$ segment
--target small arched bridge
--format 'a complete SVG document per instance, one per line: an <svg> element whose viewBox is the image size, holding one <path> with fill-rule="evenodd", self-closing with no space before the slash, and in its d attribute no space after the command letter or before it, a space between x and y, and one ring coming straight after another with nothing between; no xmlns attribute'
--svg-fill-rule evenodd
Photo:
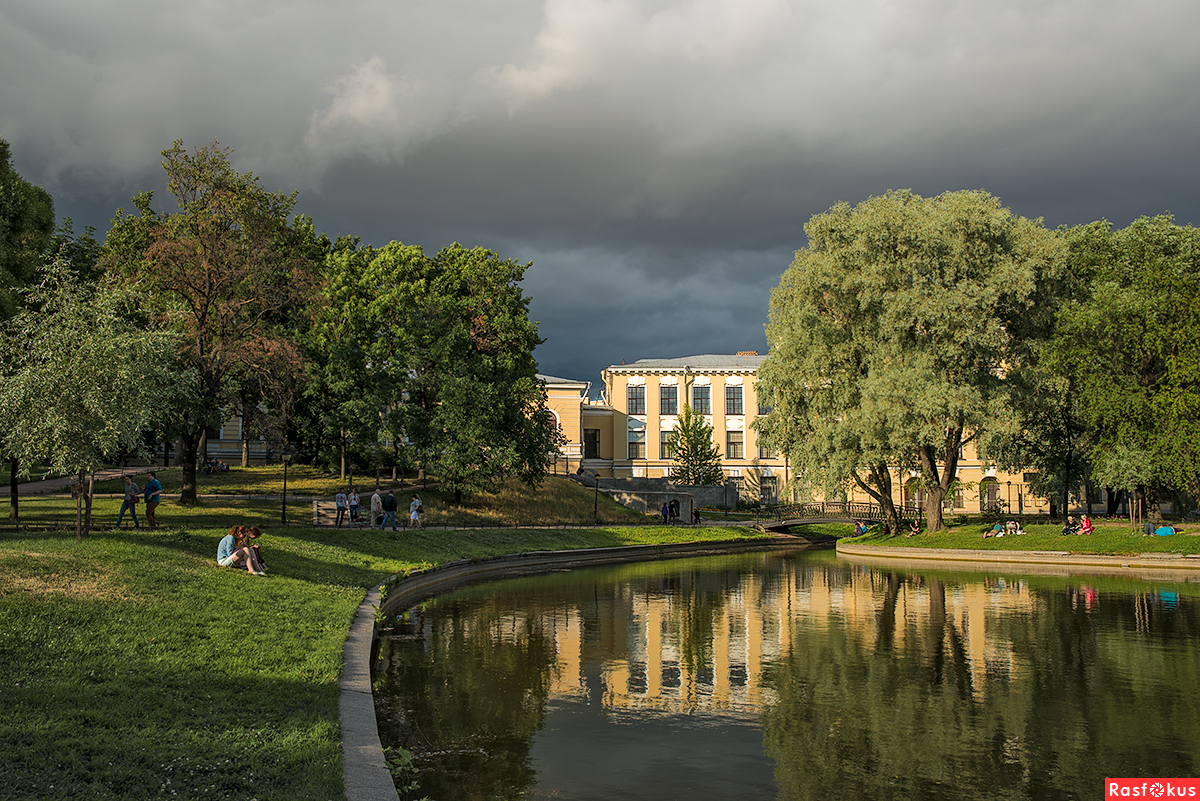
<svg viewBox="0 0 1200 801"><path fill-rule="evenodd" d="M880 504L859 502L812 502L780 504L763 507L756 516L756 525L768 531L787 531L790 527L816 523L858 520L874 523L882 522L884 518L883 508ZM895 509L901 521L918 518L919 511L918 507L897 505Z"/></svg>

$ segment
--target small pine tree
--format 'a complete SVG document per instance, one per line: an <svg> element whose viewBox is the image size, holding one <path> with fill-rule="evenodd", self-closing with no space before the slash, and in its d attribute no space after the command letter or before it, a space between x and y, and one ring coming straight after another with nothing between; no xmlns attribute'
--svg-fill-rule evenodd
<svg viewBox="0 0 1200 801"><path fill-rule="evenodd" d="M713 441L713 427L707 424L703 416L693 411L690 405L684 404L677 426L667 439L674 456L672 480L676 483L689 485L718 484L725 482L719 450Z"/></svg>

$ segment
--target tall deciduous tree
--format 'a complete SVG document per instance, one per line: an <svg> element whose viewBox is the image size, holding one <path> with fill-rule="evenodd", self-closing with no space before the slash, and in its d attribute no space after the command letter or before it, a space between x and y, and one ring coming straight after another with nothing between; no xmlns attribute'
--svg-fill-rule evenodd
<svg viewBox="0 0 1200 801"><path fill-rule="evenodd" d="M812 218L805 227L809 240L773 292L767 334L771 349L759 374L759 391L775 403L763 430L769 442L784 451L804 475L834 494L850 483L881 502L895 526L891 472L900 468L918 470L926 493L925 512L930 530L943 529L942 511L964 445L973 441L990 420L1010 414L1004 371L1023 356L1022 334L1039 320L1038 296L1044 276L1055 267L1062 246L1039 222L1015 216L987 192L951 192L927 200L907 191L894 191L852 207L844 202Z"/></svg>
<svg viewBox="0 0 1200 801"><path fill-rule="evenodd" d="M667 442L673 454L672 479L674 483L689 485L703 485L720 484L724 482L720 452L713 440L713 429L701 414L697 413L690 405L685 403L677 421L675 429L669 434Z"/></svg>
<svg viewBox="0 0 1200 801"><path fill-rule="evenodd" d="M15 314L21 303L21 290L32 282L38 270L44 263L54 233L55 217L53 201L49 193L21 177L12 167L10 148L6 140L0 137L0 321Z"/></svg>
<svg viewBox="0 0 1200 801"><path fill-rule="evenodd" d="M1152 516L1158 515L1157 493L1163 487L1187 487L1200 498L1200 230L1175 224L1170 214L1140 218L1125 229L1113 231L1105 221L1070 231L1072 268L1091 280L1086 291L1064 303L1060 315L1056 347L1060 363L1071 370L1084 415L1094 434L1093 463L1097 480L1124 488L1133 476L1142 476L1137 488Z"/></svg>
<svg viewBox="0 0 1200 801"><path fill-rule="evenodd" d="M301 368L300 353L286 327L291 315L308 300L314 282L311 244L288 219L297 195L266 192L252 174L233 171L227 149L214 142L189 154L178 139L172 148L162 151L169 189L179 207L175 213L153 212L149 192L134 198L137 216L118 212L104 246L103 264L132 278L156 311L173 320L183 334L180 358L199 375L199 404L180 411L183 472L182 502L195 502L197 449L205 427L216 420L222 406L230 402L229 382L237 376L268 369L297 375Z"/></svg>
<svg viewBox="0 0 1200 801"><path fill-rule="evenodd" d="M416 297L409 313L412 350L408 352L407 397L402 407L405 433L445 487L454 491L458 499L464 491L490 490L510 476L535 485L545 476L551 456L558 448L561 437L537 377L533 350L540 342L536 323L528 319L528 298L522 295L519 285L526 267L483 248L467 249L455 243L427 261L426 272L415 283Z"/></svg>
<svg viewBox="0 0 1200 801"><path fill-rule="evenodd" d="M189 392L194 375L174 369L172 359L163 357L177 348L177 333L140 326L133 313L134 297L120 287L81 283L66 263L58 260L46 269L43 281L28 292L29 305L7 323L0 344L0 363L4 366L0 389L0 418L10 451L25 464L44 461L54 473L84 476L121 453L140 451L143 431L171 413L181 394ZM90 525L90 493L87 523L81 520L80 537Z"/></svg>

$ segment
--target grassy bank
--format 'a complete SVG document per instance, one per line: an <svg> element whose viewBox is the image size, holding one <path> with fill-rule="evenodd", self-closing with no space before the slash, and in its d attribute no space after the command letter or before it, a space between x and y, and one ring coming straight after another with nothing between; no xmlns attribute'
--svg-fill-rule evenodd
<svg viewBox="0 0 1200 801"><path fill-rule="evenodd" d="M924 533L911 537L900 535L883 536L876 531L859 538L848 538L846 542L892 546L986 550L1038 550L1093 554L1134 555L1145 553L1199 554L1200 548L1200 525L1182 526L1181 533L1166 537L1144 536L1140 531L1132 532L1127 522L1096 521L1094 534L1087 536L1064 536L1060 535L1061 523L1025 525L1026 535L984 538L983 533L990 530L994 521L965 523L942 533Z"/></svg>
<svg viewBox="0 0 1200 801"><path fill-rule="evenodd" d="M754 530L640 526L632 528L381 532L272 528L263 540L269 575L262 579L214 565L216 544L228 522L256 513L252 507L229 505L203 510L177 510L194 521L222 519L220 528L194 526L155 533L101 532L80 543L69 533L0 533L0 667L7 681L0 685L0 753L4 761L3 798L190 799L341 799L342 783L337 704L342 642L365 590L393 572L459 559L531 550L755 537Z"/></svg>
<svg viewBox="0 0 1200 801"><path fill-rule="evenodd" d="M423 500L425 524L435 526L497 526L592 525L598 516L600 525L646 524L654 519L616 503L603 493L598 493L564 477L549 477L536 489L512 480L498 493L476 493L465 496L460 504L453 501L453 494L435 486L425 491L407 484L404 490L394 487L402 509L401 518L406 518L409 496L416 490ZM238 523L249 525L278 525L281 518L281 500L234 500L233 495L282 496L282 473L276 467L236 469L207 478L200 484L200 492L206 495L197 506L184 507L170 497L156 510L160 525L206 527ZM24 497L21 501L21 521L27 525L75 525L75 502L61 495ZM310 522L313 498L332 502L338 484L329 492L314 492L330 483L330 477L311 472L299 486L315 494L307 495L295 488L289 468L288 487L288 521L298 526ZM97 528L113 528L121 505L120 497L96 497L93 503L93 516ZM121 493L122 479L97 483L96 493ZM369 508L371 491L360 491L360 504L364 511ZM178 490L178 484L165 483L167 494ZM224 491L218 493L212 479L218 478ZM138 504L138 517L143 518L145 504ZM127 514L123 526L133 528ZM240 477L246 479L244 484L232 483ZM139 474L139 485L144 482L145 474Z"/></svg>

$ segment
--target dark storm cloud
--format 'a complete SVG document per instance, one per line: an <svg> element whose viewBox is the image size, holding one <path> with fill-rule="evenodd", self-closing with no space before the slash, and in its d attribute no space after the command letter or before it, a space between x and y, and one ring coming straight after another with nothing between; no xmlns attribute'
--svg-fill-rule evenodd
<svg viewBox="0 0 1200 801"><path fill-rule="evenodd" d="M895 187L925 194L984 187L1016 212L1056 226L1106 218L1122 226L1138 215L1172 210L1180 222L1200 222L1196 186L1200 101L1192 90L1200 61L1191 39L1200 22L1200 8L1188 2L950 2L727 0L548 0L544 2L288 3L8 2L0 6L0 133L11 142L18 170L53 193L60 212L100 226L139 189L161 188L158 152L179 137L192 147L214 139L236 148L235 165L259 174L270 189L301 190L300 208L331 234L350 233L379 245L394 238L434 250L453 241L496 248L505 256L534 263L525 284L546 342L537 352L545 372L592 381L608 361L761 348L769 291L804 240L804 221L842 199L853 203Z"/></svg>

